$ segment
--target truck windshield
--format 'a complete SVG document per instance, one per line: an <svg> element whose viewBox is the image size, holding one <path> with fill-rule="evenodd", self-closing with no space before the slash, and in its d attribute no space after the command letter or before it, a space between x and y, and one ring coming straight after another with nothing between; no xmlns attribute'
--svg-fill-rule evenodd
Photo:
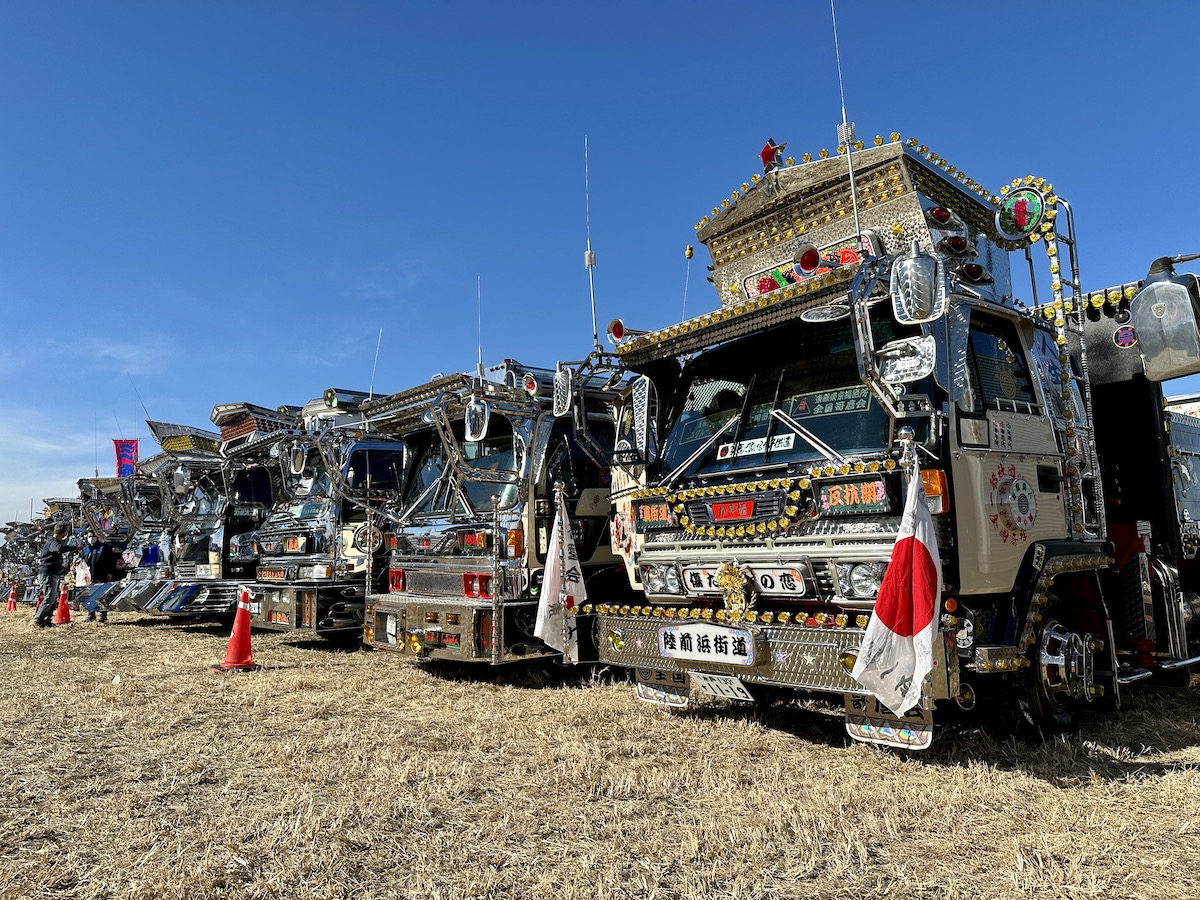
<svg viewBox="0 0 1200 900"><path fill-rule="evenodd" d="M491 509L493 496L499 497L500 508L512 506L517 500L517 443L511 423L502 416L493 413L484 439L477 442L463 441L463 425L461 421L454 422L453 433L457 446L456 453L461 461L463 477L456 471L455 461L434 430L429 430L405 438L413 454L412 472L404 493L403 508L419 515L482 513ZM471 505L469 510L463 502L464 498Z"/></svg>
<svg viewBox="0 0 1200 900"><path fill-rule="evenodd" d="M351 489L386 491L398 489L402 479L404 463L403 450L382 448L361 447L356 449L350 454L346 467L346 482Z"/></svg>
<svg viewBox="0 0 1200 900"><path fill-rule="evenodd" d="M834 322L808 323L798 322L736 341L698 355L684 369L680 391L668 416L659 474L679 472L679 477L830 459L822 444L844 456L881 451L890 446L890 419L860 380L849 316ZM877 342L895 337L893 324L888 316L875 324ZM777 411L801 426L815 441L771 413Z"/></svg>

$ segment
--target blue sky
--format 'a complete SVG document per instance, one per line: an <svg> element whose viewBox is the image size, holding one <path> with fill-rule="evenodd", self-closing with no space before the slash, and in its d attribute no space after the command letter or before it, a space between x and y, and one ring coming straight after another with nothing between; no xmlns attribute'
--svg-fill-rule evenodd
<svg viewBox="0 0 1200 900"><path fill-rule="evenodd" d="M214 403L300 404L332 386L389 393L474 364L479 330L485 363L511 357L537 366L581 357L591 346L584 169L584 140L589 146L590 223L600 330L616 314L635 327L658 327L716 306L700 246L690 268L683 254L699 219L757 171L765 139L787 142L789 156L834 147L841 108L829 2L609 2L605 3L195 2L0 2L0 519L23 518L46 497L75 495L78 477L113 472L112 437L140 437L144 456L158 450L142 421L148 418L207 427ZM1025 173L1047 177L1075 209L1084 286L1093 289L1140 278L1154 257L1200 251L1196 66L1189 43L1200 31L1200 4L1182 0L1133 5L1115 0L937 4L840 0L837 13L847 110L863 139L894 131L921 141L991 190Z"/></svg>

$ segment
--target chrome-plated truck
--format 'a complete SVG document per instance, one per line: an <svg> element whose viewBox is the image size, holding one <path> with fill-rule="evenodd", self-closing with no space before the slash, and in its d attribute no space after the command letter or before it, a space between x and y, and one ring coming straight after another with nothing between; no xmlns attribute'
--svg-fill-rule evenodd
<svg viewBox="0 0 1200 900"><path fill-rule="evenodd" d="M398 489L405 469L405 446L400 442L365 434L358 405L368 394L332 388L300 409L300 428L273 433L269 453L278 473L280 487L268 517L257 528L232 539L231 558L254 557L257 582L252 586L251 619L256 627L280 631L303 631L331 640L361 642L364 606L369 580L382 580L385 567L382 529L372 516L370 503L379 502Z"/></svg>
<svg viewBox="0 0 1200 900"><path fill-rule="evenodd" d="M259 461L250 453L234 458L222 453L222 436L204 429L150 421L146 422L172 463L159 467L156 473L171 529L169 578L143 607L148 612L176 617L225 617L233 613L240 591L254 576L231 565L226 549L225 531L239 532L257 527L270 507L270 481Z"/></svg>
<svg viewBox="0 0 1200 900"><path fill-rule="evenodd" d="M106 608L127 611L142 611L169 581L172 570L172 544L175 521L174 511L166 497L166 482L158 476L174 470L174 464L169 454L159 453L138 461L136 473L117 479L117 489L107 496L118 504L129 531L123 557L125 576L119 587L106 593L99 603Z"/></svg>
<svg viewBox="0 0 1200 900"><path fill-rule="evenodd" d="M1020 177L994 194L917 141L879 138L866 149L845 133L839 152L783 162L764 149L764 169L696 224L697 239L708 248L720 307L647 334L613 323L616 350L559 373L565 379L623 368L636 376L621 400L613 473L613 541L644 601L594 604L600 659L635 671L640 698L681 707L700 694L752 702L807 692L840 698L853 739L921 750L932 740L935 707L1008 707L1046 733L1072 728L1082 710L1119 708L1125 686L1144 679L1184 684L1197 661L1200 426L1164 396L1163 381L1200 372L1198 277L1175 270L1194 256L1155 259L1144 278L1098 290L1083 289L1071 205L1042 177ZM933 656L916 706L898 715L853 676L899 532L908 479L920 477L940 562L941 589L932 603ZM1010 257L1030 281L1015 287Z"/></svg>
<svg viewBox="0 0 1200 900"><path fill-rule="evenodd" d="M369 596L363 638L367 645L416 657L488 665L560 656L560 652L534 634L538 603L555 516L556 485L562 494L587 594L616 604L632 595L619 558L610 551L607 460L612 448L614 390L602 391L603 384L581 386L577 411L590 422L588 447L576 436L573 422L552 414L553 371L506 360L475 375L457 374L361 405L368 424L381 433L401 437L411 452L408 471L399 500L380 514L390 522L390 553L384 589ZM590 622L579 618L579 662L596 659Z"/></svg>

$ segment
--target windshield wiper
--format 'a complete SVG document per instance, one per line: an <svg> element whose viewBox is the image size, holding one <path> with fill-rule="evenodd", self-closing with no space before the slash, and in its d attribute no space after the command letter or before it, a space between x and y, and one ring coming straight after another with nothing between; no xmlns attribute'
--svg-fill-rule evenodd
<svg viewBox="0 0 1200 900"><path fill-rule="evenodd" d="M809 444L812 448L842 463L848 461L840 453L822 441L812 432L778 409L771 409L770 416L777 419L786 425Z"/></svg>
<svg viewBox="0 0 1200 900"><path fill-rule="evenodd" d="M682 473L688 469L692 464L714 445L716 441L740 419L740 414L735 413L720 429L713 434L676 469L665 478L659 481L659 486L671 483Z"/></svg>

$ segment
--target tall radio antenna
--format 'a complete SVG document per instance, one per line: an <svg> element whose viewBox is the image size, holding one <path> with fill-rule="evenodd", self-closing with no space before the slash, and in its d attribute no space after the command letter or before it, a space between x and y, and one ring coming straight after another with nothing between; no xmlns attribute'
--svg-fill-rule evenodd
<svg viewBox="0 0 1200 900"><path fill-rule="evenodd" d="M836 19L835 0L830 0L835 50L835 57L838 75L842 117L842 121L838 128L838 143L846 147L846 153L855 231L854 238L861 254L863 250L861 238L861 229L858 206L857 189L854 173L852 156L854 151L855 133L854 123L848 121L846 110L844 88Z"/></svg>
<svg viewBox="0 0 1200 900"><path fill-rule="evenodd" d="M588 270L594 347L597 350L602 349L598 337L594 282L594 270L596 262L596 256L591 246L590 235L590 196L588 139L585 134L585 223L587 246L585 253L585 268Z"/></svg>
<svg viewBox="0 0 1200 900"><path fill-rule="evenodd" d="M379 355L382 335L382 327L381 327L378 334L376 351L372 369L370 386L369 387L369 398L373 398L373 387Z"/></svg>
<svg viewBox="0 0 1200 900"><path fill-rule="evenodd" d="M478 352L477 365L477 376L482 383L484 375L482 348L481 313L481 276L477 276L477 348Z"/></svg>

